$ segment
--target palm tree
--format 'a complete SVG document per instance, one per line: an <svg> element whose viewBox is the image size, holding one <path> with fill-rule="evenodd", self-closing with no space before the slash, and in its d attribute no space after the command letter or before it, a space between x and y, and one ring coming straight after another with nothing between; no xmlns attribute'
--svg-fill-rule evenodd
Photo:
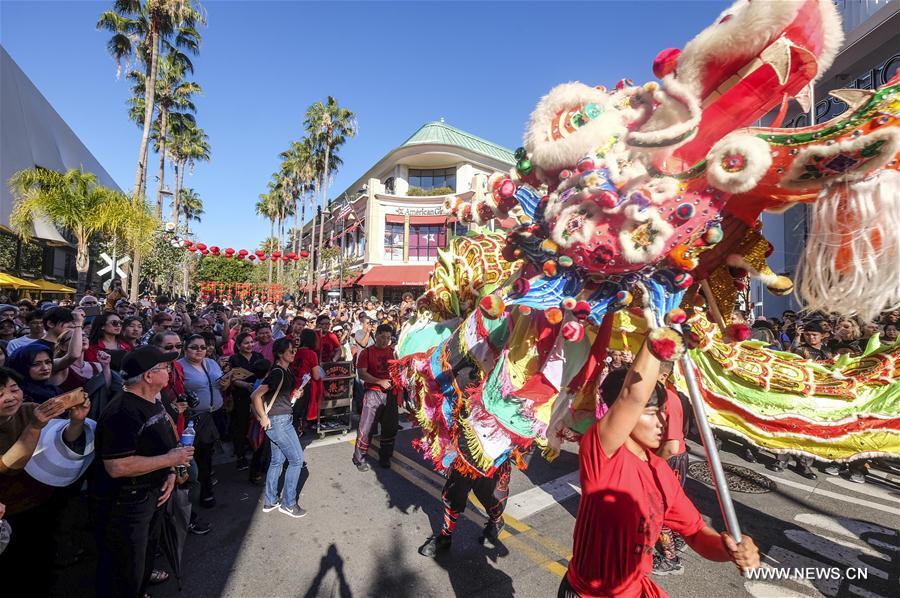
<svg viewBox="0 0 900 598"><path fill-rule="evenodd" d="M260 194L259 199L255 207L257 214L270 220L270 233L269 238L274 238L275 222L277 218L277 212L275 204L276 200L270 190L270 193ZM272 283L272 263L269 259L268 270L268 284Z"/></svg>
<svg viewBox="0 0 900 598"><path fill-rule="evenodd" d="M172 220L176 225L177 230L181 213L179 206L185 171L189 167L192 174L195 163L199 161L208 161L210 157L210 148L207 134L193 123L184 126L173 132L167 150L174 165L174 190L172 206Z"/></svg>
<svg viewBox="0 0 900 598"><path fill-rule="evenodd" d="M118 234L136 224L142 227L142 222L137 222L139 215L133 208L134 204L123 193L99 185L94 174L84 172L80 169L72 169L64 173L38 167L17 172L9 180L10 189L17 200L9 220L13 228L22 237L32 237L34 220L38 216L43 216L57 226L70 232L76 240L76 269L78 273L78 293L82 294L86 286L89 263L89 247L92 240L103 234Z"/></svg>
<svg viewBox="0 0 900 598"><path fill-rule="evenodd" d="M304 225L307 199L306 195L311 190L315 172L314 168L312 143L308 137L304 137L301 142L292 142L291 147L280 155L282 159L282 173L288 179L295 205L294 212L294 228L298 229L298 225ZM300 238L294 235L292 245L292 251L297 254L300 250ZM295 208L299 197L300 201L300 209Z"/></svg>
<svg viewBox="0 0 900 598"><path fill-rule="evenodd" d="M181 190L181 200L179 206L180 216L185 217L185 232L188 233L191 221L201 222L201 217L204 213L202 200L197 192L191 188L185 188Z"/></svg>
<svg viewBox="0 0 900 598"><path fill-rule="evenodd" d="M317 102L308 108L306 115L305 124L307 131L324 153L324 168L322 174L322 194L319 226L318 249L321 256L324 241L324 219L327 208L326 204L329 175L330 157L345 143L347 138L355 136L357 128L356 117L349 109L340 107L336 99L329 95L325 103Z"/></svg>
<svg viewBox="0 0 900 598"><path fill-rule="evenodd" d="M195 27L205 22L199 2L193 0L114 0L113 9L101 14L97 24L98 29L109 31L113 34L107 45L108 50L117 62L117 73L121 72L123 63L127 65L135 57L144 64L147 83L145 87L143 129L134 186L134 196L144 197L146 189L147 156L155 106L156 82L159 66L159 56L163 47L179 47L196 54L199 50L200 36Z"/></svg>

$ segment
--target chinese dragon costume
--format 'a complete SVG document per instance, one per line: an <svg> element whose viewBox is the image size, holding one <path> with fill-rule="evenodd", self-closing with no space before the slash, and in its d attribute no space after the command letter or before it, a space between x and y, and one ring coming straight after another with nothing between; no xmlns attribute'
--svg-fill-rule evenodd
<svg viewBox="0 0 900 598"><path fill-rule="evenodd" d="M681 50L662 50L652 67L659 80L636 86L625 78L612 89L568 82L555 88L535 108L511 173L492 175L468 202L452 197L446 210L466 223L504 222L504 233L485 232L456 239L440 256L414 320L402 333L392 374L407 391L424 435L418 444L440 469L453 468L473 476L491 476L506 460L518 461L535 444L552 455L563 440L575 440L597 416L597 386L617 314L629 314L645 323L651 350L665 360L690 352L712 425L743 436L760 446L836 461L872 454L900 456L900 347L869 346L862 356L818 364L747 341L738 329L710 324L699 304L697 287L704 282L722 314L731 315L739 279L755 275L775 294L794 292L792 280L775 274L765 263L772 246L762 236L759 218L763 211L783 211L802 201L810 206L811 226L795 289L808 307L865 318L900 305L900 176L898 172L900 83L896 77L881 89L833 91L850 108L835 119L805 128L778 129L792 98L808 111L812 84L830 65L843 42L839 16L830 0L759 2L738 1ZM772 128L750 126L777 110Z"/></svg>

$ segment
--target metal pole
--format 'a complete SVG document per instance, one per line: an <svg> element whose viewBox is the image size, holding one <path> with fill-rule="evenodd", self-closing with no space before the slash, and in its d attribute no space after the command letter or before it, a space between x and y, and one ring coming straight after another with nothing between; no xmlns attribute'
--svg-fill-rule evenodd
<svg viewBox="0 0 900 598"><path fill-rule="evenodd" d="M705 450L716 493L725 522L726 528L737 543L741 543L742 535L725 477L719 454L715 447L715 442L712 430L708 422L704 403L701 396L692 361L688 352L685 352L681 359L681 365L687 384L696 419Z"/></svg>
<svg viewBox="0 0 900 598"><path fill-rule="evenodd" d="M344 230L344 218L341 218L341 232L340 253L339 270L338 274L339 278L339 305L343 300L343 272L344 250L345 237Z"/></svg>

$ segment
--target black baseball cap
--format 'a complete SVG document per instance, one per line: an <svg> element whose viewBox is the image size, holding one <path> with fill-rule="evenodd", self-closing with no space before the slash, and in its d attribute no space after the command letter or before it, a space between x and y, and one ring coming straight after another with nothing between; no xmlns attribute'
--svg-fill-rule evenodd
<svg viewBox="0 0 900 598"><path fill-rule="evenodd" d="M825 321L816 319L818 320L813 320L804 324L803 328L805 332L809 332L826 333Z"/></svg>
<svg viewBox="0 0 900 598"><path fill-rule="evenodd" d="M146 345L138 348L127 354L122 361L122 373L126 379L136 377L150 370L161 363L171 362L179 357L179 352L163 352L160 348L150 345Z"/></svg>

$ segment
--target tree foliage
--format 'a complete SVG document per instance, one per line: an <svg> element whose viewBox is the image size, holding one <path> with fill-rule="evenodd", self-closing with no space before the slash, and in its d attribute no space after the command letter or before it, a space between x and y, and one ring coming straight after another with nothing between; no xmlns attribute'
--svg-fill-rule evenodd
<svg viewBox="0 0 900 598"><path fill-rule="evenodd" d="M196 281L239 282L247 282L254 268L254 266L244 260L230 259L223 257L206 256L200 262L196 276Z"/></svg>

